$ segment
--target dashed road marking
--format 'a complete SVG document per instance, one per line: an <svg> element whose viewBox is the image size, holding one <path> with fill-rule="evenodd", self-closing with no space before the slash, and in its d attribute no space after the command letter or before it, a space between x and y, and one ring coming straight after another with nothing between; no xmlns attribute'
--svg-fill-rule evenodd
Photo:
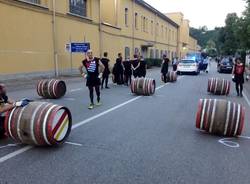
<svg viewBox="0 0 250 184"><path fill-rule="evenodd" d="M70 92L74 92L82 90L84 88L76 88L78 89L74 89L70 90Z"/></svg>

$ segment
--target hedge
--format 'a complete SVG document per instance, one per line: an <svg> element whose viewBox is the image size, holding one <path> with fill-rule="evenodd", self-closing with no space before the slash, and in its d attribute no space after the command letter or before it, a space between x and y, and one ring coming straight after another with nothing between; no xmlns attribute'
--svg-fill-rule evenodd
<svg viewBox="0 0 250 184"><path fill-rule="evenodd" d="M162 59L156 59L146 58L145 60L147 64L147 67L150 68L154 66L159 67L161 67L162 61Z"/></svg>

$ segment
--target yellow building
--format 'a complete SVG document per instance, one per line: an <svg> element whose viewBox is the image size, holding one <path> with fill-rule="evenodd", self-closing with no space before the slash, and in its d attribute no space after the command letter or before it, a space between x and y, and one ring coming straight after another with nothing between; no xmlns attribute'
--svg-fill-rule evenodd
<svg viewBox="0 0 250 184"><path fill-rule="evenodd" d="M96 56L101 56L103 52L108 52L110 58L114 63L117 53L121 52L125 58L132 58L134 53L141 53L146 58L161 58L164 53L171 59L177 55L178 49L178 33L179 24L169 18L142 0L0 0L0 59L1 63L0 74L0 78L13 77L13 74L23 76L63 74L76 70L85 54L79 53L70 54L65 48L66 44L72 42L89 42L91 48Z"/></svg>
<svg viewBox="0 0 250 184"><path fill-rule="evenodd" d="M190 29L189 24L189 20L185 19L183 13L179 12L175 12L173 13L166 13L165 15L169 17L171 19L178 24L179 27L178 32L178 57L181 58L185 57L188 52L197 52L197 41L195 38L191 37L189 31Z"/></svg>
<svg viewBox="0 0 250 184"><path fill-rule="evenodd" d="M189 52L197 52L198 51L197 46L198 48L197 40L191 36L189 36L188 49Z"/></svg>
<svg viewBox="0 0 250 184"><path fill-rule="evenodd" d="M165 54L170 58L176 57L177 51L177 43L178 25L173 21L157 10L148 4L141 0L102 0L101 3L101 17L102 25L101 29L102 45L102 51L106 51L110 53L115 49L115 53L122 52L125 59L126 58L132 58L134 53L140 53L145 58L162 58L162 55ZM116 56L115 54L110 57Z"/></svg>
<svg viewBox="0 0 250 184"><path fill-rule="evenodd" d="M85 4L86 1L82 1L81 7L73 1L63 0L0 0L0 41L0 58L1 64L0 73L1 77L9 78L13 76L13 74L18 74L27 76L27 74L38 75L53 74L58 71L60 73L67 71L71 68L77 68L82 58L83 58L82 54L73 54L72 65L70 61L70 54L65 51L65 44L71 42L69 41L80 42L87 41L91 43L91 47L95 53L99 54L99 21L100 23L99 9L100 5L99 0L92 0Z"/></svg>

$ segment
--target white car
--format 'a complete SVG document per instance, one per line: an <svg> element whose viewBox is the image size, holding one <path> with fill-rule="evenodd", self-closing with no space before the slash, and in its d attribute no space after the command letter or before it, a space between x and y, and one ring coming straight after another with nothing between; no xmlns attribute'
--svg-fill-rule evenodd
<svg viewBox="0 0 250 184"><path fill-rule="evenodd" d="M180 61L177 67L177 74L188 73L193 73L197 75L200 73L199 64L197 61L190 59L184 59Z"/></svg>

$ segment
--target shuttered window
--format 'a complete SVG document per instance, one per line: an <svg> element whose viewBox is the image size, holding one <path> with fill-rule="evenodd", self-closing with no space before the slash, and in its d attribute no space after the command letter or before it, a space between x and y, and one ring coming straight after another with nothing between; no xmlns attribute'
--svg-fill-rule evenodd
<svg viewBox="0 0 250 184"><path fill-rule="evenodd" d="M87 8L86 3L87 5L87 0L69 0L69 5L70 13L71 13L81 16L86 17L87 15Z"/></svg>

